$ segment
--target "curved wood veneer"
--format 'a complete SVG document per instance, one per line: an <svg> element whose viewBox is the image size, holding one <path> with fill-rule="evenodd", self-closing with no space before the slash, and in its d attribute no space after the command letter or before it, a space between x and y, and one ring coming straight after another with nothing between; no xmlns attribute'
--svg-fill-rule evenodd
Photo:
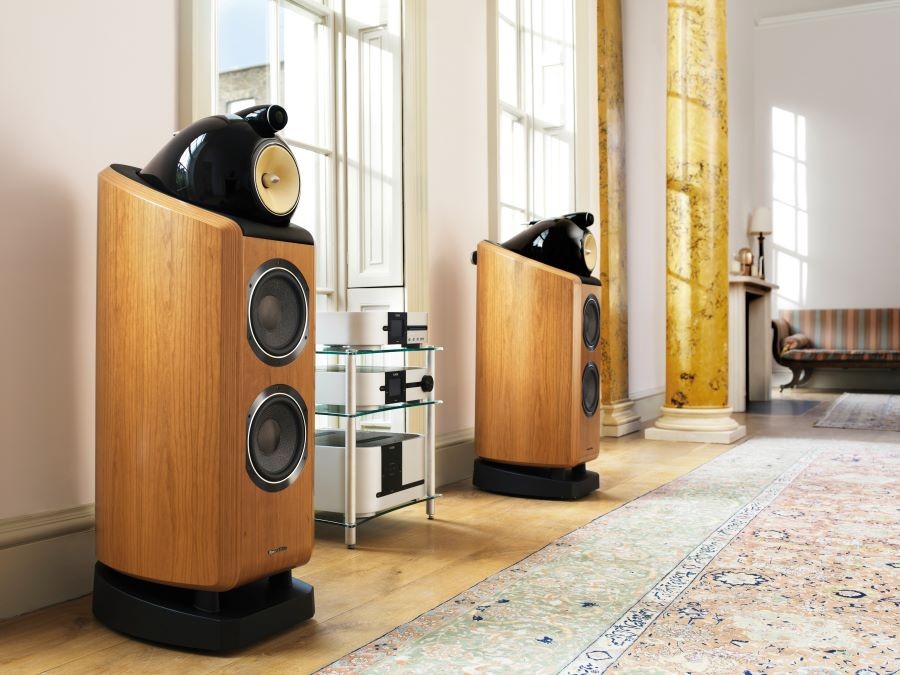
<svg viewBox="0 0 900 675"><path fill-rule="evenodd" d="M511 464L544 467L569 468L596 458L599 452L601 410L588 417L582 410L582 373L587 362L599 362L599 350L589 351L582 338L582 307L590 294L598 295L601 287L583 284L578 276L532 260L485 240L477 246L476 398L475 443L476 454L483 459Z"/></svg>
<svg viewBox="0 0 900 675"><path fill-rule="evenodd" d="M277 368L257 359L247 340L247 285L255 269L271 257L290 261L314 284L314 248L308 245L244 237L238 225L227 217L191 206L106 168L99 176L97 324L96 490L97 557L104 564L137 578L189 588L222 591L306 563L313 547L314 353L314 293L309 294L310 341L294 362ZM278 492L266 492L253 484L246 470L247 413L258 394L272 384L287 384L301 393L309 410L306 465L295 482Z"/></svg>

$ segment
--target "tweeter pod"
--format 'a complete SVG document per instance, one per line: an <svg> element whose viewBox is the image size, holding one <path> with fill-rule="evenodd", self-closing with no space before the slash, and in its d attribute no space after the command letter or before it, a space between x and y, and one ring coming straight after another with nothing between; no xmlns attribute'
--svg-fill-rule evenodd
<svg viewBox="0 0 900 675"><path fill-rule="evenodd" d="M207 117L195 122L176 134L140 172L140 176L161 190L179 199L201 207L274 225L287 225L299 202L301 182L296 160L287 145L275 135L287 124L287 112L276 104L245 109L237 113Z"/></svg>
<svg viewBox="0 0 900 675"><path fill-rule="evenodd" d="M593 214L585 212L578 212L555 218L531 222L527 228L501 245L505 248L529 258L583 277L589 277L596 266L598 250L594 236L588 229L594 222Z"/></svg>

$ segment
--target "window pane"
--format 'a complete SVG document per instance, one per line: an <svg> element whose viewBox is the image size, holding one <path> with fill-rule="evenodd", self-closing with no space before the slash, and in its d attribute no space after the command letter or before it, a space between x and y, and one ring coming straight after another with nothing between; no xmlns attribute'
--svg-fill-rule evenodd
<svg viewBox="0 0 900 675"><path fill-rule="evenodd" d="M498 46L498 64L499 69L498 78L500 100L514 106L519 106L518 95L518 51L517 30L514 24L501 17L499 21Z"/></svg>
<svg viewBox="0 0 900 675"><path fill-rule="evenodd" d="M330 246L333 242L332 233L333 225L332 221L331 198L332 191L330 166L331 162L327 157L293 146L291 148L297 160L301 178L301 193L298 207L292 219L293 222L309 230L314 235L316 246L316 287L327 287L329 277L327 268L330 261L329 254L333 256Z"/></svg>
<svg viewBox="0 0 900 675"><path fill-rule="evenodd" d="M500 116L499 170L500 174L500 201L524 209L526 205L526 143L524 126L516 117L505 111Z"/></svg>
<svg viewBox="0 0 900 675"><path fill-rule="evenodd" d="M788 111L774 107L772 109L772 146L773 150L794 158L796 151L795 138L795 115Z"/></svg>
<svg viewBox="0 0 900 675"><path fill-rule="evenodd" d="M508 207L502 206L500 210L500 242L505 241L519 232L526 223L526 219L524 211Z"/></svg>
<svg viewBox="0 0 900 675"><path fill-rule="evenodd" d="M217 0L217 50L218 94L216 108L217 113L234 112L250 105L269 101L268 50L267 0Z"/></svg>
<svg viewBox="0 0 900 675"><path fill-rule="evenodd" d="M789 250L794 252L796 245L796 235L795 212L794 207L775 201L772 206L773 222L773 240L775 245Z"/></svg>
<svg viewBox="0 0 900 675"><path fill-rule="evenodd" d="M572 174L571 169L573 158L570 146L560 135L550 133L534 132L534 217L550 217L574 211L574 200Z"/></svg>
<svg viewBox="0 0 900 675"><path fill-rule="evenodd" d="M288 112L289 123L284 133L288 138L321 147L329 147L329 127L332 80L330 68L330 42L328 29L323 18L292 3L282 1L279 6L280 20L280 57L279 80L280 100Z"/></svg>
<svg viewBox="0 0 900 675"><path fill-rule="evenodd" d="M780 296L792 302L799 303L802 301L801 294L802 283L800 259L795 256L781 251L777 251L777 279L780 287L779 292Z"/></svg>
<svg viewBox="0 0 900 675"><path fill-rule="evenodd" d="M804 211L798 211L797 216L797 252L802 256L808 256L808 214Z"/></svg>
<svg viewBox="0 0 900 675"><path fill-rule="evenodd" d="M797 163L797 205L799 209L806 210L807 208L807 178L806 165L802 163Z"/></svg>
<svg viewBox="0 0 900 675"><path fill-rule="evenodd" d="M777 153L773 153L773 198L792 206L796 206L795 193L795 163L793 159Z"/></svg>

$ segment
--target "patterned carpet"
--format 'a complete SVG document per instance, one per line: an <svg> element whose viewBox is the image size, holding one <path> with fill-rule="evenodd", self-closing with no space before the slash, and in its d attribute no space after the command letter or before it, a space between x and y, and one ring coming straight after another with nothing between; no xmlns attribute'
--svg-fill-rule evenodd
<svg viewBox="0 0 900 675"><path fill-rule="evenodd" d="M610 671L651 673L692 672L764 673L786 671L884 673L900 670L900 444L800 440L751 439L685 476L599 518L327 667L323 672L592 673Z"/></svg>
<svg viewBox="0 0 900 675"><path fill-rule="evenodd" d="M880 394L858 394L844 393L835 401L823 417L813 425L817 427L889 431L900 431L900 395Z"/></svg>

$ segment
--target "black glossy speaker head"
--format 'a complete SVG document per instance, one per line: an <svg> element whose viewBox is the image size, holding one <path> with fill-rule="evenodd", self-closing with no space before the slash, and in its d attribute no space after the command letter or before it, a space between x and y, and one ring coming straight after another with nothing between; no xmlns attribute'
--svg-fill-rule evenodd
<svg viewBox="0 0 900 675"><path fill-rule="evenodd" d="M594 221L593 215L586 212L578 212L556 218L533 222L523 231L502 244L503 247L529 258L583 277L590 276L596 264L597 256L597 247L593 236L588 229Z"/></svg>
<svg viewBox="0 0 900 675"><path fill-rule="evenodd" d="M270 365L279 366L292 362L300 353L308 342L309 332L309 286L300 270L286 259L270 259L257 268L251 278L248 287L248 340L252 349L261 360Z"/></svg>
<svg viewBox="0 0 900 675"><path fill-rule="evenodd" d="M287 124L287 112L277 104L249 108L238 113L207 117L195 122L176 134L139 173L142 177L159 189L177 198L201 207L270 224L287 225L299 201L300 177L295 158L286 144L274 134Z"/></svg>
<svg viewBox="0 0 900 675"><path fill-rule="evenodd" d="M254 402L248 414L247 431L247 472L256 485L267 491L276 491L286 488L296 479L305 464L307 455L307 410L305 402L295 390L286 385L274 385L261 392Z"/></svg>

